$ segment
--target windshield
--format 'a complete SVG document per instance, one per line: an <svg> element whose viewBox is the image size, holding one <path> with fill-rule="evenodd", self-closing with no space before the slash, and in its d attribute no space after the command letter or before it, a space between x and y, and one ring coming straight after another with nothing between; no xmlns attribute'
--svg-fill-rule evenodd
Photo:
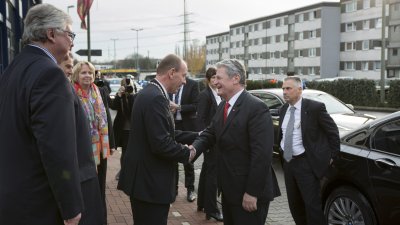
<svg viewBox="0 0 400 225"><path fill-rule="evenodd" d="M319 93L304 93L303 91L303 97L307 98L324 103L326 107L327 112L330 114L354 114L354 112L345 105L339 101L335 98L327 94Z"/></svg>

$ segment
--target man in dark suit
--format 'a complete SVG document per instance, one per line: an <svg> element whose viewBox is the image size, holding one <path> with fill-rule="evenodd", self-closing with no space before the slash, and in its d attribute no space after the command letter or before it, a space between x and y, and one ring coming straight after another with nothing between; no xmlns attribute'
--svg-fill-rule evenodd
<svg viewBox="0 0 400 225"><path fill-rule="evenodd" d="M218 89L218 93L225 101L221 102L211 123L195 141L191 147L197 150L199 154L215 144L218 152L218 184L222 193L222 205L224 225L240 224L251 224L264 225L266 220L270 201L276 196L280 195L275 175L272 167L273 145L273 126L268 107L261 101L244 90L246 77L244 67L238 60L230 59L217 63L216 85Z"/></svg>
<svg viewBox="0 0 400 225"><path fill-rule="evenodd" d="M52 224L78 224L84 209L81 187L82 174L79 170L79 163L77 155L74 97L71 87L62 71L58 65L73 45L74 34L71 30L72 21L69 15L49 4L41 4L31 8L28 12L24 24L23 43L27 44L22 51L13 61L0 78L0 155L0 224L29 224L33 225Z"/></svg>
<svg viewBox="0 0 400 225"><path fill-rule="evenodd" d="M82 195L84 203L84 209L79 225L102 225L108 223L104 217L105 210L102 202L102 198L96 171L96 166L93 158L92 147L89 124L81 102L76 94L72 85L70 85L73 92L74 98L75 123L76 127L76 145L81 185ZM71 77L73 65L73 56L71 52L69 52L61 63L60 66L63 70L67 78Z"/></svg>
<svg viewBox="0 0 400 225"><path fill-rule="evenodd" d="M332 160L336 158L340 149L340 143L338 129L335 123L326 110L324 103L302 98L302 83L300 78L295 76L286 77L282 86L284 98L286 102L282 107L280 111L280 143L282 154L284 158L283 163L286 187L288 200L291 213L297 225L317 224L321 225L328 224L323 215L320 191L320 180L327 170Z"/></svg>
<svg viewBox="0 0 400 225"><path fill-rule="evenodd" d="M199 88L197 82L191 79L187 78L185 84L181 86L176 94L170 95L170 107L171 111L174 115L175 125L175 129L185 131L197 131L196 124L197 104L199 92ZM187 201L192 202L196 199L196 195L194 191L194 184L195 180L194 165L190 163L184 165L185 179L185 186L187 190ZM176 164L176 171L177 175L179 178L179 164ZM176 181L176 188L178 191L178 179Z"/></svg>
<svg viewBox="0 0 400 225"><path fill-rule="evenodd" d="M175 185L176 177L175 167L177 162L186 163L195 156L195 151L177 142L190 144L198 134L193 132L187 132L175 131L174 122L169 106L168 93L176 93L178 89L185 81L187 70L186 64L182 59L172 54L165 57L158 66L156 78L149 83L145 88L138 93L135 99L132 111L131 120L131 130L128 144L121 170L118 188L130 196L134 221L135 225L152 224L162 225L167 223L168 213L170 205L175 199L176 195Z"/></svg>

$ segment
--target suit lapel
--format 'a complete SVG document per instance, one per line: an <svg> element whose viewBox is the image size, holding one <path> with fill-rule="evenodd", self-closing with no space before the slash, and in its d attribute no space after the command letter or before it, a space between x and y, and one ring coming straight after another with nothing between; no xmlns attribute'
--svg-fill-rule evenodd
<svg viewBox="0 0 400 225"><path fill-rule="evenodd" d="M223 111L222 114L222 126L223 128L221 132L221 135L225 132L232 122L235 119L239 112L241 108L241 106L245 98L247 98L248 93L244 90L236 101L227 117L225 124L223 124Z"/></svg>
<svg viewBox="0 0 400 225"><path fill-rule="evenodd" d="M305 123L308 109L308 102L307 100L303 98L302 100L301 115L301 126L302 134L304 135L306 132L306 128L307 127L303 126L307 124Z"/></svg>

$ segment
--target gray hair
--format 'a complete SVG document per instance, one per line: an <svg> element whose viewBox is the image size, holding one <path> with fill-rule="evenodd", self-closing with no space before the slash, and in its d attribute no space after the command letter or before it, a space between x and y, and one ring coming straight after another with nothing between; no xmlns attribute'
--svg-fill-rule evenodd
<svg viewBox="0 0 400 225"><path fill-rule="evenodd" d="M50 4L38 4L29 9L29 10L24 21L24 30L22 38L23 44L28 44L34 42L45 42L47 39L47 30L52 28L57 29L65 29L66 26L72 24L72 20L70 16L66 13Z"/></svg>
<svg viewBox="0 0 400 225"><path fill-rule="evenodd" d="M302 81L300 77L296 76L289 76L285 78L284 77L284 81L293 80L296 86L298 87L302 87L303 85L302 86Z"/></svg>
<svg viewBox="0 0 400 225"><path fill-rule="evenodd" d="M221 61L216 64L216 67L219 68L223 67L226 68L226 71L229 77L231 78L236 75L239 75L240 77L240 81L238 82L242 85L245 85L246 79L246 72L245 68L241 62L235 59L226 59Z"/></svg>

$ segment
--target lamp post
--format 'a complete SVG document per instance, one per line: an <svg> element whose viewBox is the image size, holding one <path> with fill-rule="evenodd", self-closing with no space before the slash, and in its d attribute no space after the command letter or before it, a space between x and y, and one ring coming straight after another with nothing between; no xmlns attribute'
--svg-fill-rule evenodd
<svg viewBox="0 0 400 225"><path fill-rule="evenodd" d="M67 8L67 12L69 15L69 10L70 8L74 8L76 6L72 5L68 5Z"/></svg>
<svg viewBox="0 0 400 225"><path fill-rule="evenodd" d="M116 52L116 41L119 39L114 38L112 39L111 39L114 43L114 69L117 69Z"/></svg>
<svg viewBox="0 0 400 225"><path fill-rule="evenodd" d="M138 56L139 51L138 36L139 31L141 31L144 29L142 28L133 28L130 30L136 31L137 46L136 57L136 69L137 71L141 70L139 68L139 54Z"/></svg>

